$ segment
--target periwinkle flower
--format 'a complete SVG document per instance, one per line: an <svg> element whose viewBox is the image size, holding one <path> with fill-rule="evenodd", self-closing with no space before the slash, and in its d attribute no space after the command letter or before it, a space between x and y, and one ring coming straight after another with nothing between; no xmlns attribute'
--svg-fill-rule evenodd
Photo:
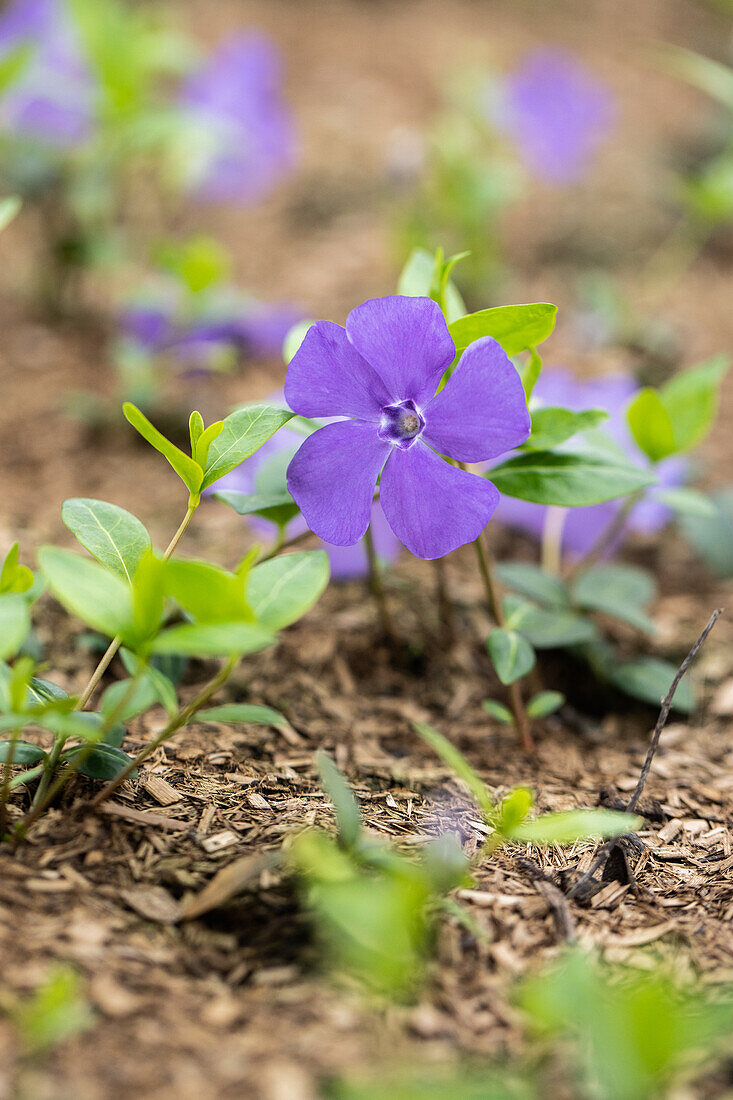
<svg viewBox="0 0 733 1100"><path fill-rule="evenodd" d="M630 375L616 374L594 379L579 379L566 369L544 367L532 397L539 406L560 406L576 411L592 408L603 408L610 417L600 427L635 465L648 462L634 442L626 422L625 409L639 386ZM581 555L588 552L622 506L622 501L615 500L596 505L569 509L565 516L562 529L562 545L570 554ZM503 496L495 518L499 522L540 538L544 529L547 513L546 507ZM668 521L672 513L662 502L648 494L634 506L627 522L627 530L651 534L661 529ZM657 464L658 488L674 488L684 483L687 470L687 461L679 457L672 457ZM569 440L568 449L575 449L576 440Z"/></svg>
<svg viewBox="0 0 733 1100"><path fill-rule="evenodd" d="M90 135L94 116L96 88L84 58L76 29L64 0L17 0L0 15L0 61L10 56L11 52L27 46L31 52L19 76L3 94L0 103L0 126L15 136L58 147L74 146Z"/></svg>
<svg viewBox="0 0 733 1100"><path fill-rule="evenodd" d="M350 313L345 328L324 320L312 326L289 366L285 386L286 401L294 411L308 417L344 416L350 418L324 426L306 439L288 467L287 484L309 527L325 541L342 546L354 545L364 534L369 524L373 494L381 472L380 499L388 523L399 540L418 558L435 559L478 537L498 505L499 494L490 481L449 464L441 455L466 464L487 460L519 445L529 435L530 421L520 377L497 342L488 337L475 342L466 351L444 389L435 392L456 353L441 309L429 298L390 296L365 302Z"/></svg>
<svg viewBox="0 0 733 1100"><path fill-rule="evenodd" d="M212 491L223 490L251 494L258 490L260 477L276 471L276 480L285 475L285 469L303 441L302 434L284 427L269 440L252 456L217 482ZM332 579L343 581L364 577L368 574L368 561L363 541L351 546L345 547L324 543L330 562ZM398 557L400 545L388 525L379 501L373 501L371 523L372 535L377 556L385 562L393 562ZM286 536L290 538L305 532L308 528L303 516L298 514L286 526ZM273 530L273 524L263 517L254 515L246 517L252 528L266 534ZM274 393L264 400L266 404L281 406L284 402L283 393Z"/></svg>
<svg viewBox="0 0 733 1100"><path fill-rule="evenodd" d="M613 120L614 106L610 91L586 71L569 51L541 48L529 54L518 69L503 80L500 92L500 101L494 121L511 137L531 173L556 184L567 184L579 180L588 168L592 157L607 135Z"/></svg>
<svg viewBox="0 0 733 1100"><path fill-rule="evenodd" d="M190 187L203 200L216 202L253 202L265 196L292 166L296 155L293 122L281 95L279 56L273 44L262 35L241 35L227 40L200 70L188 78L182 90L181 105L195 123L198 147L188 145L187 160Z"/></svg>

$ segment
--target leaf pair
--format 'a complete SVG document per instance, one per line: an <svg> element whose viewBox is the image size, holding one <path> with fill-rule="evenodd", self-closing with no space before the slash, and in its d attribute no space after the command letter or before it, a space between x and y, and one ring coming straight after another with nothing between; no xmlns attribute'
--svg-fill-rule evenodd
<svg viewBox="0 0 733 1100"><path fill-rule="evenodd" d="M718 356L700 366L681 372L659 389L646 387L637 394L627 409L628 423L636 443L652 462L656 463L673 455L688 451L698 445L708 433L717 415L721 382L729 368L729 356Z"/></svg>

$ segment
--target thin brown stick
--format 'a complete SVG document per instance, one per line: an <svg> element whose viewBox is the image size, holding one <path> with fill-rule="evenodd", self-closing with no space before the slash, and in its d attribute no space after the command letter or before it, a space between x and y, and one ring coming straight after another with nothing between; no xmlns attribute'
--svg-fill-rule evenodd
<svg viewBox="0 0 733 1100"><path fill-rule="evenodd" d="M505 628L505 620L492 569L490 557L481 535L475 540L474 545L481 575L483 580L490 612L498 627ZM510 708L513 715L515 727L525 751L531 754L534 750L534 744L531 734L529 721L522 697L519 682L515 682L507 686Z"/></svg>
<svg viewBox="0 0 733 1100"><path fill-rule="evenodd" d="M713 612L707 624L690 651L681 664L663 701L637 785L625 808L625 812L630 813L636 809L647 781L662 732L667 722L674 696L681 680L694 660L723 611L720 607ZM579 879L568 893L568 898L573 898L593 877L606 860L617 839L613 838L602 845L589 870Z"/></svg>

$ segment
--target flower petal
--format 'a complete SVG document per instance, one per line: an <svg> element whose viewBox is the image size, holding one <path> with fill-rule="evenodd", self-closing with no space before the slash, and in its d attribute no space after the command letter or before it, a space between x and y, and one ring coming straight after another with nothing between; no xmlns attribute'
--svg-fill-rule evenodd
<svg viewBox="0 0 733 1100"><path fill-rule="evenodd" d="M426 423L422 438L438 451L460 461L476 462L495 457L521 444L529 436L531 424L523 387L518 373L497 341L490 337L485 337L470 345L464 353L457 367L445 387L426 407L423 413Z"/></svg>
<svg viewBox="0 0 733 1100"><path fill-rule="evenodd" d="M395 534L416 557L427 559L438 558L477 538L490 519L499 501L499 493L493 485L483 478L451 466L419 441L407 450L394 449L382 473L380 498L385 515Z"/></svg>
<svg viewBox="0 0 733 1100"><path fill-rule="evenodd" d="M455 348L441 310L431 299L422 297L388 296L364 302L350 313L346 322L346 331L352 344L382 378L394 402L411 399L420 407L433 397L441 377L454 358Z"/></svg>
<svg viewBox="0 0 733 1100"><path fill-rule="evenodd" d="M341 546L353 545L364 535L371 517L373 495L379 473L391 446L380 439L373 424L357 421L346 421L327 425L306 438L288 467L287 486L312 531L326 541Z"/></svg>
<svg viewBox="0 0 733 1100"><path fill-rule="evenodd" d="M332 322L319 321L310 328L289 366L284 387L287 403L295 412L308 417L335 416L349 416L361 419L376 420L382 407L390 403L391 398L378 374L350 343L345 330Z"/></svg>

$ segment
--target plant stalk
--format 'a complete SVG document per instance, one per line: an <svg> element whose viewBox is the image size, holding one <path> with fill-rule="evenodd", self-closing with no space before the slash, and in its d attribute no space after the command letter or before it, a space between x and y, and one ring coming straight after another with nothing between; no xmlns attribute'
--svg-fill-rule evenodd
<svg viewBox="0 0 733 1100"><path fill-rule="evenodd" d="M490 613L499 627L505 628L505 620L501 603L494 578L490 556L483 539L483 535L479 535L474 544L480 571L486 593ZM527 753L533 752L535 746L531 735L530 724L522 698L519 682L515 682L507 686L510 708L513 715L515 728L524 748Z"/></svg>
<svg viewBox="0 0 733 1100"><path fill-rule="evenodd" d="M376 605L381 629L384 636L392 645L396 645L396 637L391 618L382 581L370 526L365 533L364 540L369 569L369 586Z"/></svg>
<svg viewBox="0 0 733 1100"><path fill-rule="evenodd" d="M643 491L638 490L629 495L586 554L577 561L568 572L566 579L571 580L597 563L613 545L616 540L622 533L633 510L643 495Z"/></svg>

